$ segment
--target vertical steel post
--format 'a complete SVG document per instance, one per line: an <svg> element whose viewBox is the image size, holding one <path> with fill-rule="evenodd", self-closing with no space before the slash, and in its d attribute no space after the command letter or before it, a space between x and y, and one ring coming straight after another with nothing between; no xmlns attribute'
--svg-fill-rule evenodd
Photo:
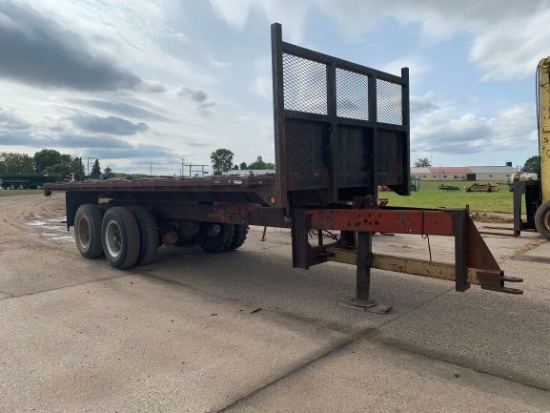
<svg viewBox="0 0 550 413"><path fill-rule="evenodd" d="M401 88L402 108L402 125L407 129L406 136L406 146L405 150L406 156L404 156L404 171L410 171L410 109L409 86L409 69L405 67L401 69L401 77L404 82ZM409 178L406 184L407 190L407 194L410 194L411 190L411 183L410 174L407 174Z"/></svg>
<svg viewBox="0 0 550 413"><path fill-rule="evenodd" d="M360 232L357 235L356 260L357 258L356 273L356 300L367 303L369 301L370 291L370 281L372 261L372 233Z"/></svg>
<svg viewBox="0 0 550 413"><path fill-rule="evenodd" d="M455 275L456 291L465 292L469 287L467 280L467 255L466 251L467 247L467 230L466 217L467 211L463 210L461 211L455 211L453 214L453 223L455 239Z"/></svg>
<svg viewBox="0 0 550 413"><path fill-rule="evenodd" d="M329 198L330 202L338 202L338 189L336 183L336 169L337 161L335 158L336 153L335 148L335 139L338 139L337 106L336 73L336 66L334 62L326 65L327 87L327 115L330 120L330 126L331 130L329 136L328 160L329 178Z"/></svg>
<svg viewBox="0 0 550 413"><path fill-rule="evenodd" d="M378 126L372 129L372 148L371 165L369 165L369 171L372 178L370 183L372 186L371 195L376 201L378 197L378 176L377 157L373 155L378 154ZM378 122L377 85L377 79L372 75L368 77L368 104L369 122Z"/></svg>
<svg viewBox="0 0 550 413"><path fill-rule="evenodd" d="M296 268L309 269L309 247L308 235L310 227L311 217L301 209L293 209L292 214L291 229L292 251L292 255L293 267Z"/></svg>
<svg viewBox="0 0 550 413"><path fill-rule="evenodd" d="M288 206L286 156L284 100L283 63L282 26L276 23L271 25L272 68L273 90L274 120L275 159L277 167L278 182L277 189L279 193L276 195L277 202L276 206L287 208ZM287 210L287 215L291 212Z"/></svg>
<svg viewBox="0 0 550 413"><path fill-rule="evenodd" d="M523 228L522 217L521 219L522 209L522 198L525 193L526 186L525 181L518 181L512 181L513 195L513 207L514 229L514 236L519 236Z"/></svg>

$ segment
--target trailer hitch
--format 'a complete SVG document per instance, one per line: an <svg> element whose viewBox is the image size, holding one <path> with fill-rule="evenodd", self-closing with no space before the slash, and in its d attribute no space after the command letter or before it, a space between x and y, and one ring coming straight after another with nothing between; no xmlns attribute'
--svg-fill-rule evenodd
<svg viewBox="0 0 550 413"><path fill-rule="evenodd" d="M506 282L513 283L518 283L523 282L523 278L517 277L505 276L502 271L492 271L473 269L475 273L475 281L473 278L471 283L479 284L482 289L487 290L518 295L523 294L522 290L515 288L507 287L503 284Z"/></svg>
<svg viewBox="0 0 550 413"><path fill-rule="evenodd" d="M357 209L330 209L326 208L304 209L294 209L292 218L293 248L293 263L295 267L305 268L327 261L335 261L355 265L357 269L357 286L356 300L369 303L370 277L370 269L373 268L453 281L457 291L466 291L472 284L479 285L482 289L517 295L524 293L521 289L508 287L504 283L521 283L523 278L505 276L491 252L465 209L438 209L392 208L368 205ZM377 254L372 253L372 233L389 233L452 236L455 241L455 252L454 263L445 263ZM307 234L310 229L325 230L340 230L342 235L339 243L311 247Z"/></svg>

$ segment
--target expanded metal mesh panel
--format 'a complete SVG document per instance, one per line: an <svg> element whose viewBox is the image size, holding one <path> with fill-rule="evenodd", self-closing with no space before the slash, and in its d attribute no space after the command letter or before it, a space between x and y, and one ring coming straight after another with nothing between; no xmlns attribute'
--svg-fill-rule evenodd
<svg viewBox="0 0 550 413"><path fill-rule="evenodd" d="M284 53L283 60L284 109L310 113L327 115L327 76L326 65L310 60Z"/></svg>
<svg viewBox="0 0 550 413"><path fill-rule="evenodd" d="M345 118L365 120L369 120L368 81L368 76L337 68L336 71L336 85L337 107L337 116Z"/></svg>
<svg viewBox="0 0 550 413"><path fill-rule="evenodd" d="M402 91L400 85L383 80L377 78L377 121L379 122L397 125L403 125L402 108Z"/></svg>

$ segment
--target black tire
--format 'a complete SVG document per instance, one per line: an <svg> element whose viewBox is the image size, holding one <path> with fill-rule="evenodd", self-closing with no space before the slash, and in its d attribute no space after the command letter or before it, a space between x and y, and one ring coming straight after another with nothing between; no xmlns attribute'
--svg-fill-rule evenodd
<svg viewBox="0 0 550 413"><path fill-rule="evenodd" d="M547 201L538 207L534 217L535 224L536 228L540 235L549 240L550 240L550 201Z"/></svg>
<svg viewBox="0 0 550 413"><path fill-rule="evenodd" d="M139 227L133 214L128 208L122 207L113 207L108 209L103 218L101 232L102 243L105 256L113 268L122 269L129 268L135 264L138 258L140 250L140 238Z"/></svg>
<svg viewBox="0 0 550 413"><path fill-rule="evenodd" d="M130 209L136 219L139 228L140 238L140 249L137 261L136 262L137 265L146 265L151 263L155 257L158 245L158 230L156 221L151 212L144 207L139 205L131 206Z"/></svg>
<svg viewBox="0 0 550 413"><path fill-rule="evenodd" d="M97 258L102 255L103 249L101 237L102 215L97 206L93 204L84 204L77 209L74 222L74 236L77 248L83 257L91 259Z"/></svg>
<svg viewBox="0 0 550 413"><path fill-rule="evenodd" d="M246 239L249 228L249 226L245 224L235 224L234 226L234 230L233 239L230 245L229 250L234 250L240 248L244 243Z"/></svg>
<svg viewBox="0 0 550 413"><path fill-rule="evenodd" d="M205 223L199 235L198 243L205 252L216 253L224 252L230 249L234 236L234 226L230 224Z"/></svg>

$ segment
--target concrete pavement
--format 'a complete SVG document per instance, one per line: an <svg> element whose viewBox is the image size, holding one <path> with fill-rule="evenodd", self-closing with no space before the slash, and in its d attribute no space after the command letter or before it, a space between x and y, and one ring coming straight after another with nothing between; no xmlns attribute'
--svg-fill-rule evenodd
<svg viewBox="0 0 550 413"><path fill-rule="evenodd" d="M449 282L373 270L372 297L394 308L385 316L338 307L338 301L354 294L355 269L341 264L324 264L307 271L291 269L289 232L272 229L263 243L260 229L253 230L243 248L233 253L208 255L196 248L161 248L158 262L128 271L115 271L103 260L83 260L61 226L28 225L29 220L56 218L63 205L56 197L35 200L43 206L39 214L28 214L35 206L30 200L2 200L2 237L0 247L0 412L216 412L221 411L314 412L550 412L550 266L542 262L513 259L521 256L550 257L550 244L531 233L519 238L487 236L486 241L507 275L524 276L524 296L512 296L479 290L476 286L464 293L456 293ZM417 237L376 235L375 251L427 258L427 240ZM452 240L436 236L429 243L435 260L452 259Z"/></svg>

